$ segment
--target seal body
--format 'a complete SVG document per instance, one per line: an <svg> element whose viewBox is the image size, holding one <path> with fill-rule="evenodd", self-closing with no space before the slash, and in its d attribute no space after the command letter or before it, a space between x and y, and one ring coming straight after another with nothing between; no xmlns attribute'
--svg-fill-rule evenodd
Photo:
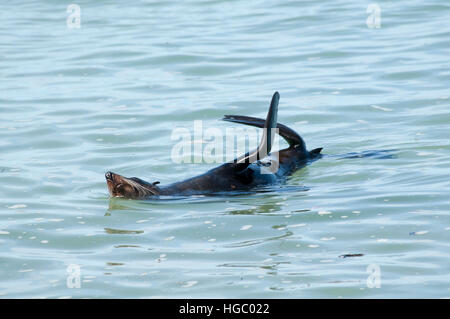
<svg viewBox="0 0 450 319"><path fill-rule="evenodd" d="M286 177L310 162L321 157L321 148L308 151L302 138L293 130L282 124L277 123L277 117L279 97L279 92L274 92L266 120L251 117L234 115L226 115L222 120L264 128L264 133L257 150L245 154L231 162L225 163L200 175L165 186L158 186L159 182L150 183L135 177L129 178L108 171L105 175L109 192L112 197L121 197L133 199L144 199L160 196L182 196L210 194L235 191L250 190L258 186L277 184L285 181ZM288 142L289 147L274 153L270 153L276 132Z"/></svg>

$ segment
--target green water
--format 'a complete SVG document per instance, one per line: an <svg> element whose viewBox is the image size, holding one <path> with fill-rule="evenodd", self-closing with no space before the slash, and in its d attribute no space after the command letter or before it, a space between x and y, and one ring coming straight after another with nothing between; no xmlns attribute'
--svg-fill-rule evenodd
<svg viewBox="0 0 450 319"><path fill-rule="evenodd" d="M0 298L217 298L433 298L450 297L450 142L450 4L446 1L378 1L381 20L379 28L367 26L369 1L151 1L125 5L110 1L76 1L81 10L80 28L68 28L68 3L56 1L12 1L0 4L0 236ZM281 95L278 120L301 133L309 149L323 146L325 155L372 150L395 150L393 159L326 157L295 173L280 190L241 195L138 201L109 198L104 177L106 170L167 184L199 174L218 164L174 163L170 153L175 143L170 137L176 126L192 129L194 120L202 120L203 127L224 129L237 125L218 120L226 113L265 117L271 95L276 89ZM73 286L73 266L78 270L79 285ZM363 254L343 259L344 254Z"/></svg>

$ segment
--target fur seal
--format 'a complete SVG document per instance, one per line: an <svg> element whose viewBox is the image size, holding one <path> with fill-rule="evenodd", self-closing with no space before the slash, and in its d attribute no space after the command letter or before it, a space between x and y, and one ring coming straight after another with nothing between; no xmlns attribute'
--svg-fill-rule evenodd
<svg viewBox="0 0 450 319"><path fill-rule="evenodd" d="M222 120L263 128L264 132L260 143L256 150L247 153L233 160L208 171L204 174L165 186L158 186L159 182L150 183L136 177L128 178L108 171L105 175L110 196L134 199L144 199L161 196L180 196L199 195L248 190L260 185L268 185L284 182L287 176L310 162L320 158L322 148L318 148L308 151L304 142L300 135L288 127L277 122L278 107L280 96L276 91L272 98L266 119L235 115L226 115ZM289 147L274 153L270 153L275 133L277 133L287 141Z"/></svg>

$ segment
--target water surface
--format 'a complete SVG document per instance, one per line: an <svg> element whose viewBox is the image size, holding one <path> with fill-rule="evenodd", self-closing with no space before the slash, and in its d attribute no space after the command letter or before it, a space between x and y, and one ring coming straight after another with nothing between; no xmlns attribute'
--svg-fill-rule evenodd
<svg viewBox="0 0 450 319"><path fill-rule="evenodd" d="M334 1L142 1L131 6L110 1L76 1L81 9L81 28L68 28L68 3L50 0L37 2L13 1L0 4L0 296L4 298L183 298L228 297L241 298L450 298L450 198L450 87L450 4L446 1L379 1L381 24L373 29L366 24L369 1ZM174 163L170 155L175 142L170 138L175 127L193 128L194 120L202 120L205 128L215 127L223 130L235 124L218 121L225 113L264 117L274 90L281 92L278 120L300 132L310 149L323 146L324 153L333 155L370 150L396 150L394 159L326 157L295 173L282 188L253 194L140 201L109 199L103 174L108 170L166 184L201 173L217 164ZM80 288L70 288L71 269L80 269ZM374 278L371 269L379 270L378 282ZM343 258L346 253L360 255Z"/></svg>

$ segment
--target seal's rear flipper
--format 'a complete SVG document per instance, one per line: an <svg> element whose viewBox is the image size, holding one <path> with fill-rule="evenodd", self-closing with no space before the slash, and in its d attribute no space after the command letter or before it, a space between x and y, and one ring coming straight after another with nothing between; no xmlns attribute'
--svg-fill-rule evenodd
<svg viewBox="0 0 450 319"><path fill-rule="evenodd" d="M309 152L312 156L316 156L320 155L321 152L323 148L318 148L314 149Z"/></svg>
<svg viewBox="0 0 450 319"><path fill-rule="evenodd" d="M309 157L311 160L315 160L321 158L323 155L322 156L321 152L323 148L318 148L314 149L310 151L309 152Z"/></svg>
<svg viewBox="0 0 450 319"><path fill-rule="evenodd" d="M257 149L242 156L237 158L233 162L236 164L238 164L240 169L245 169L248 165L261 159L265 157L270 153L273 143L275 133L277 125L277 119L278 105L280 96L278 92L275 92L272 98L268 114L263 126L264 130L262 138L260 143Z"/></svg>

